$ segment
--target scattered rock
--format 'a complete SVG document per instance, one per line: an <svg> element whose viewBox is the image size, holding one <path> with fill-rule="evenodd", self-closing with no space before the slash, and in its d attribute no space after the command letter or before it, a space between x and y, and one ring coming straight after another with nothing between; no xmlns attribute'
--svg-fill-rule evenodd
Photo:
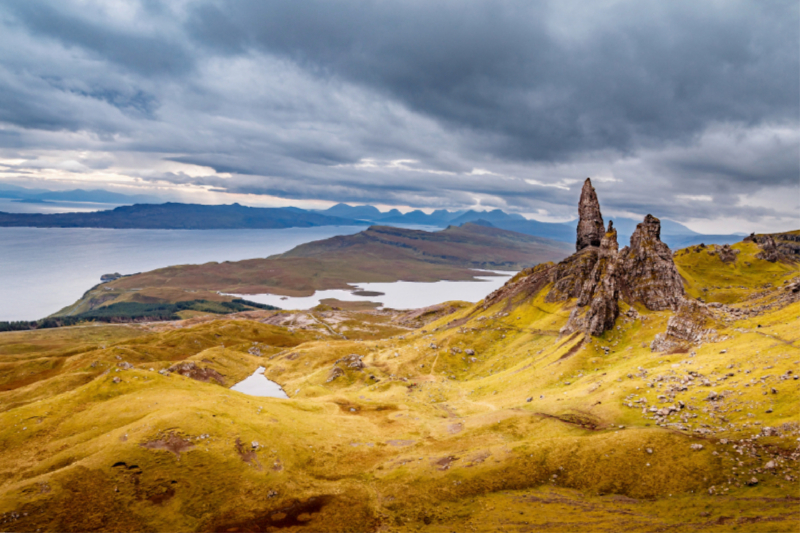
<svg viewBox="0 0 800 533"><path fill-rule="evenodd" d="M757 478L753 477L752 476L745 484L748 486L753 486L757 485L759 481Z"/></svg>
<svg viewBox="0 0 800 533"><path fill-rule="evenodd" d="M117 384L121 382L121 380L120 378L115 376L115 377L112 378L113 383Z"/></svg>
<svg viewBox="0 0 800 533"><path fill-rule="evenodd" d="M362 360L364 357L356 354L351 354L347 356L336 361L335 366L340 364L348 368L351 368L357 370L362 370L365 366Z"/></svg>
<svg viewBox="0 0 800 533"><path fill-rule="evenodd" d="M341 368L337 366L334 366L331 370L331 371L327 380L326 379L326 383L328 383L344 375L345 375L345 371Z"/></svg>
<svg viewBox="0 0 800 533"><path fill-rule="evenodd" d="M204 368L191 361L178 363L169 368L167 372L173 372L201 382L209 382L212 378L221 385L225 384L224 377L215 370L210 368Z"/></svg>
<svg viewBox="0 0 800 533"><path fill-rule="evenodd" d="M695 443L696 444L691 444L690 448L695 451L699 451L703 449L704 447L703 445Z"/></svg>

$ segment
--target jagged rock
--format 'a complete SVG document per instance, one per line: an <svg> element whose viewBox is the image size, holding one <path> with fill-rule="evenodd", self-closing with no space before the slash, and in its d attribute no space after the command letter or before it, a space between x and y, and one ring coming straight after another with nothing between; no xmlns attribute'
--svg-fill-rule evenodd
<svg viewBox="0 0 800 533"><path fill-rule="evenodd" d="M684 294L683 284L672 257L672 253L667 245L660 240L660 219L648 214L642 223L638 224L631 238L631 244L620 252L624 277L621 289L623 296L629 303L640 302L651 310L677 309Z"/></svg>
<svg viewBox="0 0 800 533"><path fill-rule="evenodd" d="M167 370L201 382L209 382L212 378L221 385L226 384L223 376L215 370L210 368L204 368L191 361L174 364Z"/></svg>
<svg viewBox="0 0 800 533"><path fill-rule="evenodd" d="M733 249L730 245L726 244L720 247L716 252L720 259L725 263L736 263L737 255L740 253L739 250Z"/></svg>
<svg viewBox="0 0 800 533"><path fill-rule="evenodd" d="M758 235L752 234L748 237L744 239L744 242L754 242L762 249L755 257L772 262L783 261L795 262L800 260L800 235L793 233L785 233L783 234L774 234Z"/></svg>
<svg viewBox="0 0 800 533"><path fill-rule="evenodd" d="M362 370L365 366L362 360L364 357L356 354L351 354L347 356L342 358L341 358L335 362L335 366L340 364L346 367L358 370Z"/></svg>
<svg viewBox="0 0 800 533"><path fill-rule="evenodd" d="M587 248L565 259L550 270L550 281L554 284L546 297L547 302L565 301L571 298L579 298L584 284L590 277L598 258L599 253L597 248Z"/></svg>
<svg viewBox="0 0 800 533"><path fill-rule="evenodd" d="M335 362L333 367L326 382L330 382L346 374L344 368L348 368L361 371L365 368L365 366L362 360L364 357L356 354L351 354L339 359Z"/></svg>
<svg viewBox="0 0 800 533"><path fill-rule="evenodd" d="M600 246L602 237L605 233L605 227L601 213L598 199L589 177L584 182L580 198L579 207L579 220L577 232L576 251L580 251L585 248L591 246Z"/></svg>
<svg viewBox="0 0 800 533"><path fill-rule="evenodd" d="M651 310L677 309L684 296L683 282L674 263L670 249L660 238L660 220L648 214L631 237L631 246L619 251L616 231L610 221L607 230L603 227L603 220L595 190L588 178L582 188L579 210L580 219L577 230L576 253L555 265L549 263L522 271L505 285L485 298L483 307L486 309L505 299L511 307L513 301L536 294L549 282L552 286L544 299L548 302L566 301L575 298L576 305L561 333L567 334L579 331L598 336L613 327L619 314L619 298L631 304L640 303ZM694 330L675 322L676 338L691 337Z"/></svg>
<svg viewBox="0 0 800 533"><path fill-rule="evenodd" d="M613 227L613 223L609 221L609 228L602 238L593 268L588 277L584 281L578 296L577 307L571 314L567 324L562 332L567 333L582 330L591 335L600 335L605 331L612 328L619 314L619 308L618 301L619 295L617 274L618 260L617 232Z"/></svg>
<svg viewBox="0 0 800 533"><path fill-rule="evenodd" d="M688 351L689 345L696 345L706 341L712 340L717 337L716 330L707 327L714 317L708 306L696 300L682 297L677 312L669 319L666 332L657 334L651 344L651 352L668 352Z"/></svg>
<svg viewBox="0 0 800 533"><path fill-rule="evenodd" d="M331 371L327 380L326 379L326 383L330 382L344 375L345 375L345 373L343 369L337 366L334 366Z"/></svg>
<svg viewBox="0 0 800 533"><path fill-rule="evenodd" d="M522 294L526 297L531 296L537 293L551 281L551 274L555 266L553 263L547 262L531 268L525 269L516 275L504 285L487 296L484 300L483 309L487 309L501 300L509 300ZM479 321L485 317L479 317Z"/></svg>
<svg viewBox="0 0 800 533"><path fill-rule="evenodd" d="M777 245L774 239L771 235L765 235L756 241L762 251L755 255L757 257L774 263L781 259L781 255L777 247Z"/></svg>

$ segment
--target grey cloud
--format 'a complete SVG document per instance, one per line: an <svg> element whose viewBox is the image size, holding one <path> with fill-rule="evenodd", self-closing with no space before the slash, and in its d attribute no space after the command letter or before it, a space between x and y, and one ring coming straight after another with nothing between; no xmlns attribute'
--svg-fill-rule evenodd
<svg viewBox="0 0 800 533"><path fill-rule="evenodd" d="M404 4L375 2L267 2L234 0L217 4L213 10L197 9L189 31L208 44L220 41L220 47L230 47L231 31L213 31L221 24L237 28L240 46L258 47L270 53L281 54L318 69L323 74L338 75L389 94L416 110L457 126L498 135L494 149L499 155L527 160L558 160L587 150L614 149L624 153L650 143L685 139L702 131L710 121L734 121L746 124L797 119L799 94L797 80L800 75L797 47L785 44L798 42L798 10L795 2L754 3L749 2L703 3L692 2L536 3L413 2ZM560 34L557 20L573 16L578 22L593 16L596 22L581 35Z"/></svg>
<svg viewBox="0 0 800 533"><path fill-rule="evenodd" d="M99 6L84 5L85 12L78 6L70 6L62 2L12 0L5 3L5 9L18 18L19 22L38 35L53 39L67 46L76 46L90 51L97 56L118 64L123 65L143 75L174 74L184 74L193 67L193 57L182 42L172 36L157 32L153 35L142 32L138 33L113 27L102 20L91 20L91 9Z"/></svg>
<svg viewBox="0 0 800 533"><path fill-rule="evenodd" d="M796 220L795 201L765 200L775 190L797 191L800 179L800 16L797 2L586 2L567 0L548 2L437 2L208 0L183 3L129 2L121 15L110 6L27 0L0 4L0 152L25 154L36 150L95 151L112 154L104 165L150 184L157 181L208 186L223 192L433 208L462 208L476 204L526 213L545 211L557 217L574 215L576 186L585 176L611 176L618 181L598 182L602 204L609 212L652 214L678 219L727 217ZM146 168L157 159L204 166L232 177L190 175ZM712 197L712 202L681 199L686 194ZM471 174L472 169L485 169L496 174ZM400 167L389 162L414 160ZM572 189L543 186L572 184Z"/></svg>

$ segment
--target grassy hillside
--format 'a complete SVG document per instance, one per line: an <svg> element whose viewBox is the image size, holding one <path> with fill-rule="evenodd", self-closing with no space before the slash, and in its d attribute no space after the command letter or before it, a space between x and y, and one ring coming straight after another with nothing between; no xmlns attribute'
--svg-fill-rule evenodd
<svg viewBox="0 0 800 533"><path fill-rule="evenodd" d="M121 302L158 303L200 299L214 301L231 300L217 292L244 294L270 293L291 296L311 296L316 290L352 288L352 284L367 282L473 280L477 269L519 270L540 262L559 260L569 254L569 246L563 243L472 224L432 233L391 227L374 227L355 235L336 237L304 244L284 254L268 258L231 262L173 266L104 283L87 292L81 300L59 312L56 316L71 316Z"/></svg>
<svg viewBox="0 0 800 533"><path fill-rule="evenodd" d="M411 313L338 311L322 308L312 312L260 311L152 325L112 325L0 334L0 526L7 531L616 531L797 531L800 526L800 447L800 299L790 288L800 275L798 264L764 261L749 243L740 243L734 265L721 260L718 249L680 250L675 258L690 293L720 304L709 320L717 335L677 353L652 352L651 341L665 329L672 312L624 307L614 329L595 339L559 335L575 302L545 302L546 289L487 306L454 303ZM257 398L228 389L259 366L291 396L289 400ZM182 361L216 372L223 380L205 382L163 371Z"/></svg>

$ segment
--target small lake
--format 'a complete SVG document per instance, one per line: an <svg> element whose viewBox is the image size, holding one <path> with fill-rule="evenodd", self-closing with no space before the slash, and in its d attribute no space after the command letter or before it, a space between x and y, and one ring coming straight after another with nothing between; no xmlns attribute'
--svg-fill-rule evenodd
<svg viewBox="0 0 800 533"><path fill-rule="evenodd" d="M474 303L483 299L493 291L503 286L516 272L492 271L493 275L477 278L477 281L458 281L412 282L402 281L387 283L358 283L353 290L330 290L316 291L312 297L288 297L270 294L234 295L256 302L272 305L289 310L303 310L310 309L320 304L321 300L333 298L344 301L365 301L380 302L383 307L398 309L409 309L429 306L452 300L460 300Z"/></svg>
<svg viewBox="0 0 800 533"><path fill-rule="evenodd" d="M232 386L230 390L253 396L270 397L285 399L289 398L283 389L276 383L268 379L264 376L265 368L260 366L255 372L244 380Z"/></svg>

